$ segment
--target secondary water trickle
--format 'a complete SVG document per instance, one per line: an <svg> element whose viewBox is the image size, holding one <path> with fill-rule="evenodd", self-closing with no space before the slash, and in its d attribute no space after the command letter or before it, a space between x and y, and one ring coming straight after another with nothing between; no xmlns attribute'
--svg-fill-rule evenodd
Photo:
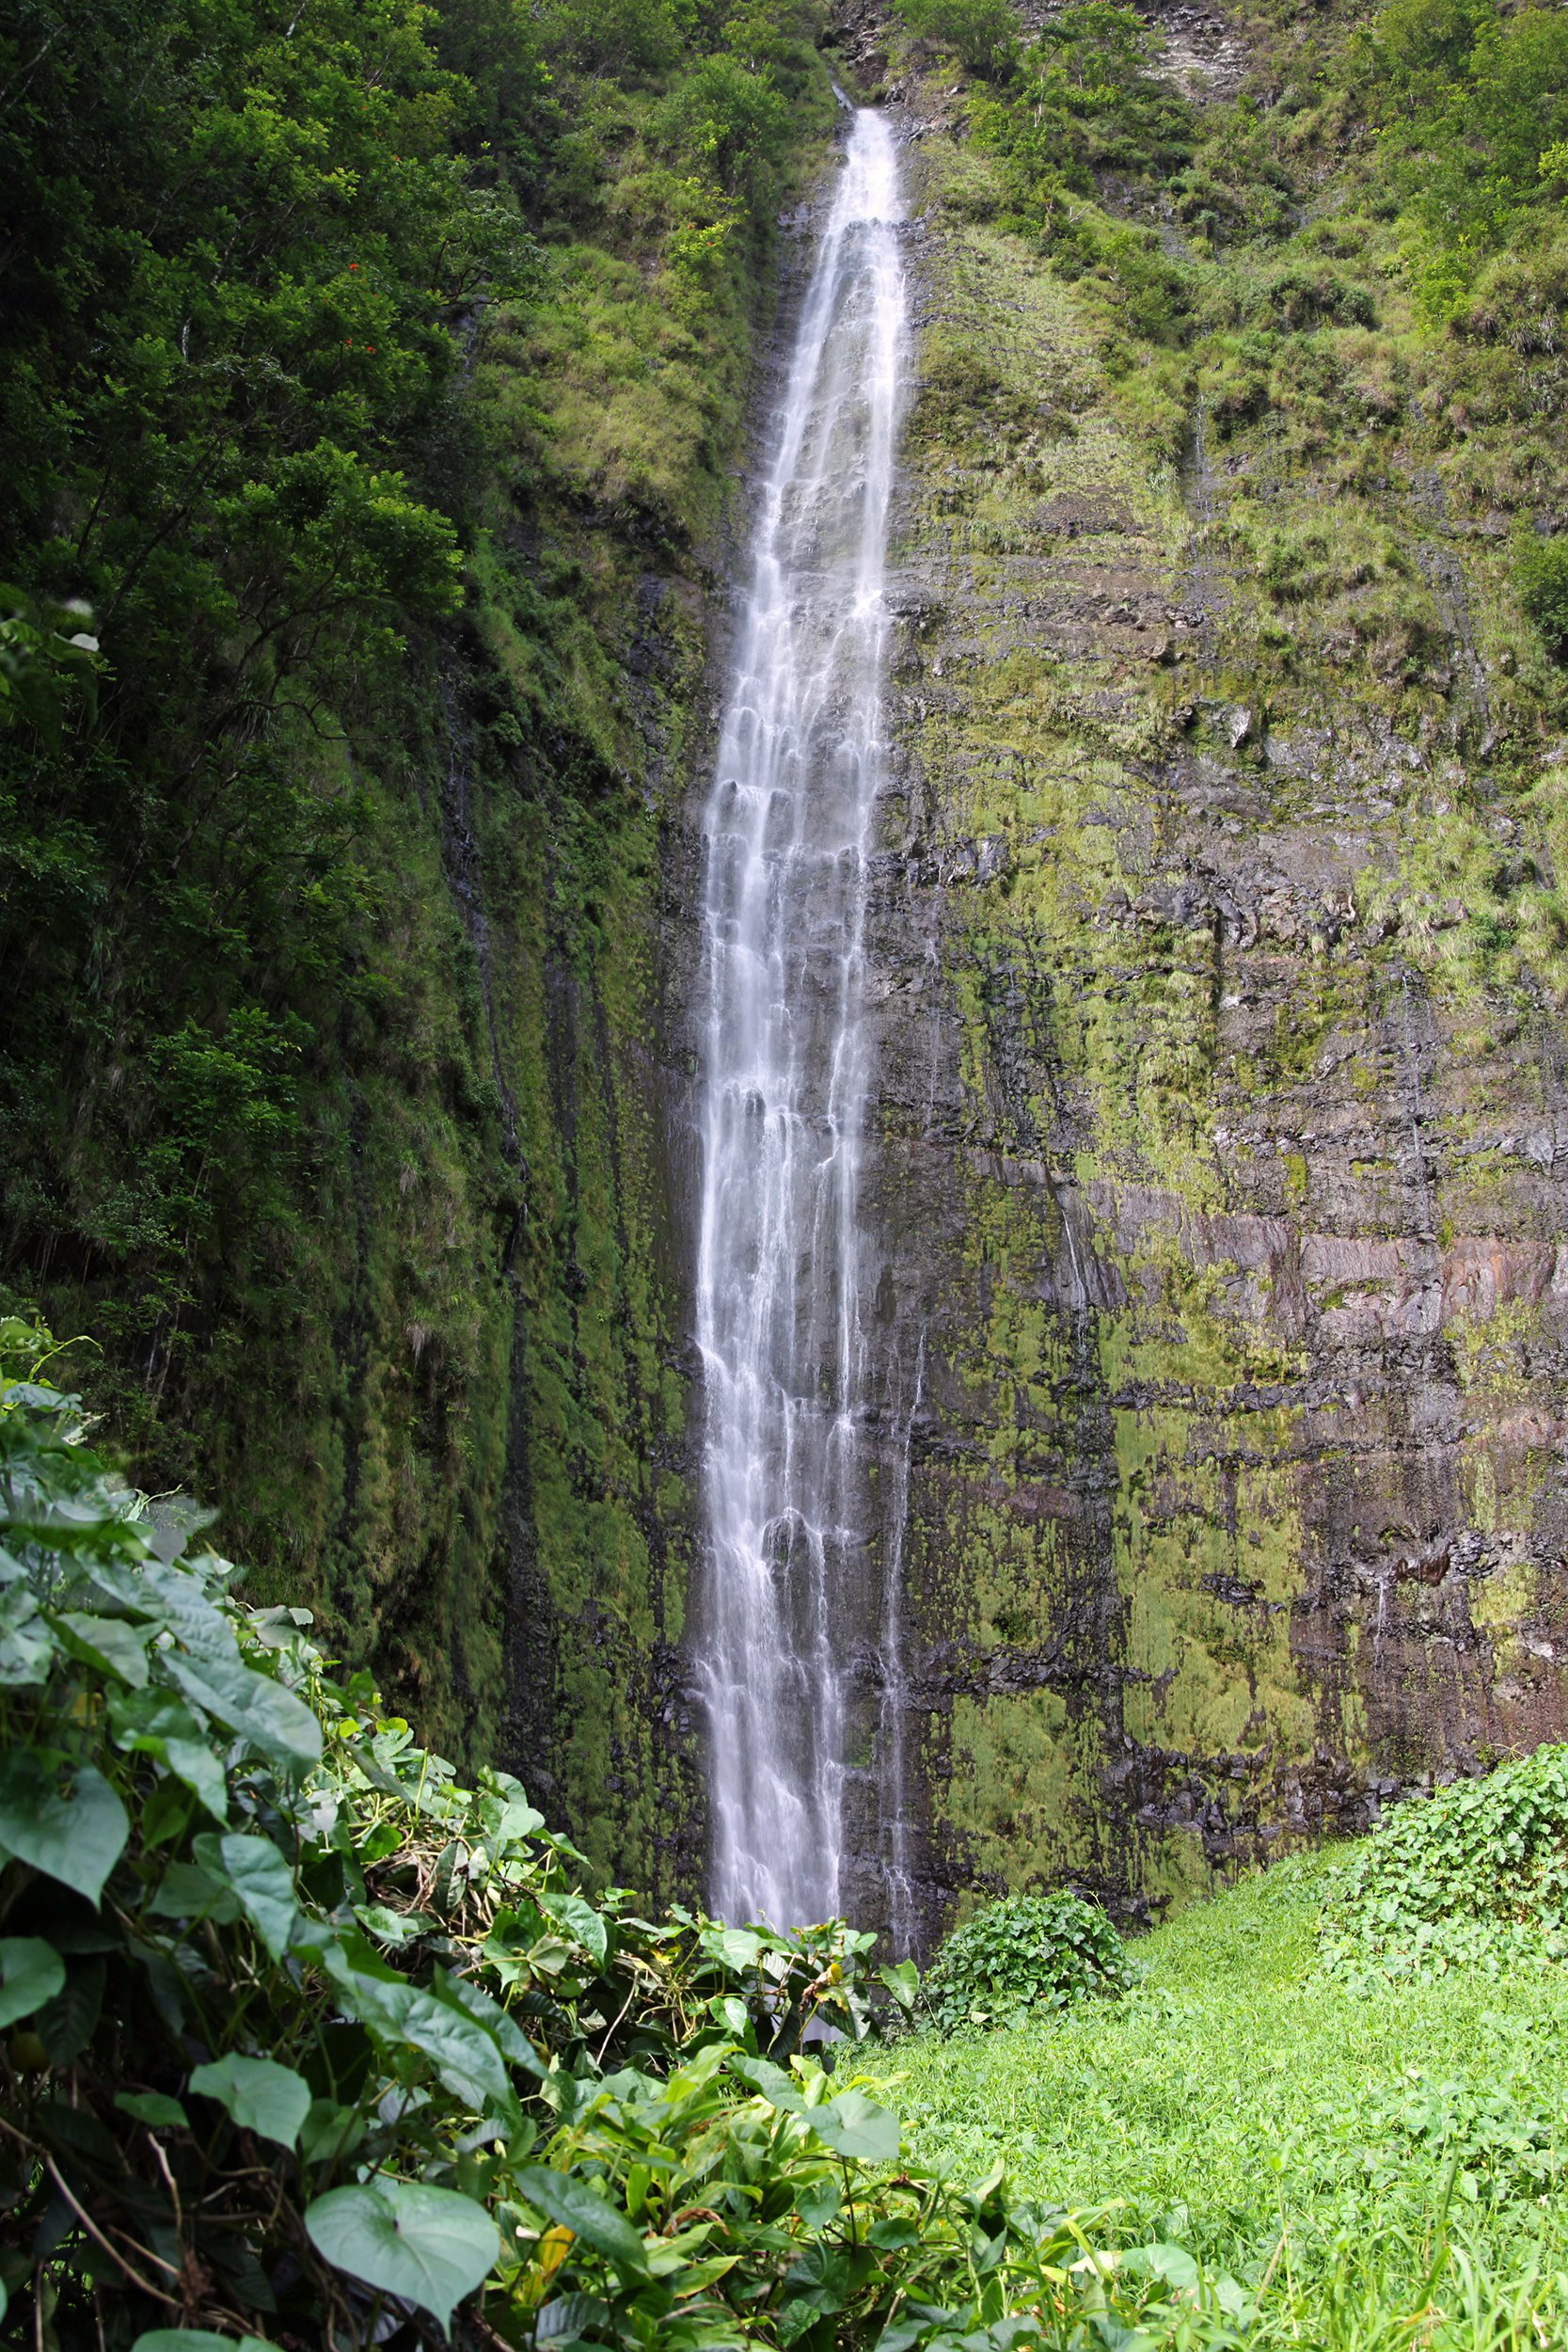
<svg viewBox="0 0 1568 2352"><path fill-rule="evenodd" d="M847 1653L876 1630L879 1610L847 1569L864 1547L867 1502L859 1422L870 1369L861 1308L867 1258L858 1210L869 1068L862 1000L869 856L880 763L879 703L888 630L883 587L906 321L895 146L884 120L861 109L803 304L753 541L752 576L705 820L705 952L707 990L701 1114L705 1147L696 1325L705 1366L707 1554L700 1669L706 1702L714 1838L710 1899L721 1916L797 1925L833 1915L839 1896Z"/></svg>

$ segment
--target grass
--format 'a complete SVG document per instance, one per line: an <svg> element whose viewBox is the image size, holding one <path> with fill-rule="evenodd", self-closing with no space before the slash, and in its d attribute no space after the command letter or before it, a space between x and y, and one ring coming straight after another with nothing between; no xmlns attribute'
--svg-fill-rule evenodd
<svg viewBox="0 0 1568 2352"><path fill-rule="evenodd" d="M1315 1927L1333 1857L1295 1859L1190 1910L1134 1947L1140 1978L1132 1994L1011 2029L901 2044L884 2079L924 2153L978 2174L1002 2155L1016 2185L1054 2204L1114 2210L1109 2228L1120 2245L1172 2241L1245 2287L1257 2309L1233 2340L1353 2348L1546 2344L1568 2341L1568 2004L1556 1971L1519 1972L1504 1982L1472 1971L1365 1994L1332 1983L1316 1971ZM1225 2341L1225 2321L1213 2322L1194 2343Z"/></svg>

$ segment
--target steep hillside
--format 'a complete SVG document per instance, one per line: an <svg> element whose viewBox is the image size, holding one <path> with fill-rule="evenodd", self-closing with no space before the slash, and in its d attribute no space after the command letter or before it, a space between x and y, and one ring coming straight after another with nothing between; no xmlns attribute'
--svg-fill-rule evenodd
<svg viewBox="0 0 1568 2352"><path fill-rule="evenodd" d="M684 1263L672 1233L657 947L666 803L691 766L758 331L777 299L780 199L818 170L834 106L812 7L510 6L497 0L99 9L32 0L6 32L0 382L8 452L0 526L6 712L0 799L0 1264L12 1293L98 1346L71 1359L143 1482L225 1495L225 1537L255 1563L261 1597L309 1603L336 1649L373 1670L434 1740L515 1763L607 1871L689 1884L702 1849L702 1804L673 1698L688 1548Z"/></svg>
<svg viewBox="0 0 1568 2352"><path fill-rule="evenodd" d="M1155 21L1094 5L1044 14L1037 46L980 0L906 0L904 25L865 50L908 125L921 340L908 436L894 725L901 777L887 826L879 924L888 1343L921 1353L919 1396L890 1462L912 1596L905 1720L923 1748L928 1917L966 1887L1076 1878L1127 1899L1162 1901L1312 1831L1363 1825L1383 1798L1563 1728L1563 1341L1568 1332L1562 829L1563 371L1568 26L1556 11L1461 9L1172 11L1168 51Z"/></svg>

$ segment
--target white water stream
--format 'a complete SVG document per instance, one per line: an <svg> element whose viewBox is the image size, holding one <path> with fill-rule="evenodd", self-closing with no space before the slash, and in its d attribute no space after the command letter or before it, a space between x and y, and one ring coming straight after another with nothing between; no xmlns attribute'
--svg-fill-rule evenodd
<svg viewBox="0 0 1568 2352"><path fill-rule="evenodd" d="M861 1003L869 861L880 763L880 691L889 626L883 588L906 324L896 148L882 119L860 110L804 301L754 535L752 575L705 822L705 954L707 989L701 1115L704 1153L696 1312L707 1406L704 1462L708 1549L699 1666L707 1716L714 1845L710 1901L721 1917L795 1926L833 1916L839 1905L847 1653L882 1629L863 1570L869 1510L860 1425L869 1366L861 1308L867 1258L858 1213L869 1064Z"/></svg>

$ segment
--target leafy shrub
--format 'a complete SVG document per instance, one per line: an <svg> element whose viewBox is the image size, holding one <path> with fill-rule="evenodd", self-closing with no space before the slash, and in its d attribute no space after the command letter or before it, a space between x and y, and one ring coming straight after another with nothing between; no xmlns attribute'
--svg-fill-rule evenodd
<svg viewBox="0 0 1568 2352"><path fill-rule="evenodd" d="M1461 2196L1497 2206L1559 2191L1568 2171L1568 2153L1560 2146L1560 2128L1551 2109L1529 2086L1512 2081L1481 2089L1459 2080L1433 2081L1413 2070L1395 2099L1369 2108L1360 2123L1370 2145L1362 2149L1370 2188L1383 2196L1398 2189L1415 2153L1437 2168L1453 2169Z"/></svg>
<svg viewBox="0 0 1568 2352"><path fill-rule="evenodd" d="M924 1994L940 2028L948 2034L965 2025L1009 2025L1021 2022L1032 2009L1061 2010L1090 1994L1118 1994L1132 1980L1121 1937L1102 1911L1072 1894L1057 1893L1047 1896L1008 1898L986 1908L945 1938L927 1977Z"/></svg>
<svg viewBox="0 0 1568 2352"><path fill-rule="evenodd" d="M1017 17L1008 0L899 0L900 13L912 32L953 52L971 72L998 76L1009 69L1017 56Z"/></svg>
<svg viewBox="0 0 1568 2352"><path fill-rule="evenodd" d="M1256 318L1292 333L1321 324L1370 327L1377 326L1377 309L1370 287L1347 277L1323 262L1291 263L1259 281L1252 293L1250 306Z"/></svg>
<svg viewBox="0 0 1568 2352"><path fill-rule="evenodd" d="M792 1937L726 1927L683 1912L651 1923L622 1889L589 1902L576 1881L580 1858L499 1772L466 1786L381 1708L365 1676L334 1682L294 1609L245 1610L230 1595L235 1572L165 1512L152 1518L83 1443L79 1413L32 1362L13 1380L3 1366L44 1343L13 1320L0 1326L0 2317L56 2352L210 2352L214 2339L268 2337L356 2352L372 2343L593 2346L917 2346L999 2326L999 2344L1075 2344L1088 2306L1117 2329L1180 2311L1162 2275L1106 2285L1076 2218L1010 2200L998 2167L972 2192L902 2153L897 2119L856 2084L847 2058L867 2029L863 1937L838 1926ZM800 2046L824 2029L837 2037L833 2073Z"/></svg>
<svg viewBox="0 0 1568 2352"><path fill-rule="evenodd" d="M1568 655L1568 538L1559 537L1545 540L1525 539L1518 545L1513 566L1515 585L1523 610L1538 628L1551 654L1560 660Z"/></svg>
<svg viewBox="0 0 1568 2352"><path fill-rule="evenodd" d="M688 156L729 196L751 194L782 152L791 126L788 107L764 75L752 72L730 56L713 56L697 61L678 79L659 112L659 133L674 151Z"/></svg>
<svg viewBox="0 0 1568 2352"><path fill-rule="evenodd" d="M1349 1862L1331 1891L1320 1931L1320 1954L1327 1972L1343 1978L1441 1974L1457 1965L1472 1965L1497 1976L1519 1964L1568 1958L1568 1744L1544 1746L1528 1758L1402 1804Z"/></svg>

